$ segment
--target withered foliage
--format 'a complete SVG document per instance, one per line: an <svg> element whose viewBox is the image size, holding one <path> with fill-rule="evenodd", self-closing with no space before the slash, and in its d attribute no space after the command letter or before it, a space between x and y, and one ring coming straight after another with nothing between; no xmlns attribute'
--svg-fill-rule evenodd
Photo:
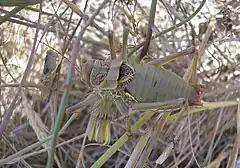
<svg viewBox="0 0 240 168"><path fill-rule="evenodd" d="M46 167L49 143L41 144L34 147L29 146L45 139L53 129L62 95L66 85L67 72L70 68L71 56L78 33L88 19L103 1L76 1L75 5L66 0L63 1L43 1L41 5L26 6L22 9L16 6L0 6L0 136L0 167L29 167ZM152 40L145 58L146 62L176 53L190 47L197 47L203 39L211 17L216 17L216 24L205 49L205 54L200 58L197 74L197 82L207 87L208 91L200 96L202 100L210 102L235 101L240 99L240 15L240 3L234 0L221 2L215 1L207 1L202 9L193 19L181 26ZM211 167L223 167L230 166L238 160L238 152L233 151L239 148L239 120L240 107L234 106L210 110L190 115L174 121L168 122L163 129L163 133L157 141L146 163L150 167ZM84 83L81 71L84 60L98 59L102 60L110 59L110 53L108 31L112 31L114 35L111 45L115 47L117 59L121 56L123 47L123 30L127 28L129 32L127 49L128 53L135 47L144 42L148 31L148 23L151 1L145 0L115 0L105 6L93 20L86 30L80 43L78 55L74 69L72 84L66 107L70 107L84 100L93 90ZM90 167L109 147L89 140L85 142L84 135L89 124L90 112L96 105L92 104L76 110L78 117L63 132L58 140L59 146L56 153L55 163L57 167L75 167L80 158L84 158L79 167ZM155 22L152 28L152 37L188 18L202 2L196 1L158 1L155 16ZM157 122L153 118L142 129L130 136L130 140L112 157L105 163L104 167L124 167L140 138L145 134L148 129L153 129ZM99 121L93 121L93 129L100 129L99 134L104 134L104 130L110 131L112 135L103 135L105 140L113 144L126 130L126 117L114 115L111 115L111 129L107 120L101 125ZM176 73L181 76L185 73L192 59L191 54L164 65L165 68ZM131 125L136 122L144 112L140 111L129 116ZM46 56L48 49L57 53L52 62ZM72 117L67 112L64 116L62 126ZM25 153L18 155L13 155L24 149L30 149ZM6 116L10 109L12 116L6 121ZM2 129L2 125L7 121L6 129ZM97 134L97 138L91 137L90 139L102 138ZM108 99L110 104L114 100ZM78 157L81 150L82 156ZM99 124L103 128L97 128Z"/></svg>

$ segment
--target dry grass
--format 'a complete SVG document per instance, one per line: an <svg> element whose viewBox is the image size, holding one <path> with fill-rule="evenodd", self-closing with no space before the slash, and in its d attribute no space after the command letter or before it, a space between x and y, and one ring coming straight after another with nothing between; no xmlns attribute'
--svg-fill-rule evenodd
<svg viewBox="0 0 240 168"><path fill-rule="evenodd" d="M12 115L8 121L0 140L0 167L46 167L48 156L48 150L51 146L49 138L56 122L59 106L66 87L67 72L69 71L75 42L79 31L84 24L95 11L102 1L85 2L80 0L77 4L78 8L67 1L63 2L55 1L50 2L44 1L41 10L40 5L30 6L13 15L0 25L0 124L4 124L7 112L11 111ZM208 92L201 95L202 100L206 102L213 102L221 108L213 107L205 111L174 115L163 121L159 113L154 115L142 128L132 135L127 143L105 163L103 167L124 167L131 157L140 168L143 160L147 159L146 165L150 167L207 167L235 167L239 154L239 141L240 105L236 103L240 96L240 87L239 28L239 4L234 1L230 1L225 4L233 7L231 14L233 25L232 30L225 33L221 26L217 27L207 43L201 46L199 55L201 55L197 76L198 82L208 87ZM150 1L139 1L134 12L134 4L125 6L128 1L116 1L114 9L109 11L109 2L90 23L82 37L74 68L75 72L72 81L72 87L67 98L66 109L84 100L92 90L81 81L81 59L104 59L110 56L110 51L107 33L109 26L109 18L113 17L113 27L116 43L110 43L119 49L124 25L129 28L128 45L129 51L145 40L147 35L146 31L150 9ZM55 167L75 167L78 162L79 167L89 167L124 134L126 124L124 116L112 121L111 135L111 141L110 145L99 144L84 138L90 116L89 106L77 110L77 115L68 113L64 114L61 127L66 126L57 142L57 148L55 158ZM209 15L218 12L224 6L215 3L215 1L207 1L203 9L188 23L168 33L162 35L151 42L148 55L149 59L160 58L164 56L174 54L187 48L198 45L202 39L202 34L197 32L200 27L200 22L208 23ZM153 30L153 36L180 22L193 13L199 5L198 1L189 3L177 1L170 4L158 1ZM53 90L49 101L41 99L41 92L44 88L42 81L45 55L48 49L53 49L58 52L59 60L63 57L60 71L57 78L57 89ZM183 77L192 59L191 56L186 56L163 66ZM135 124L144 113L137 111L130 115L131 124ZM5 15L13 8L10 7L0 7L0 16ZM226 101L232 101L234 105L222 104ZM145 140L149 142L148 146L141 146ZM34 39L37 27L39 31ZM152 152L148 153L148 148L152 148ZM120 51L113 54L119 56ZM28 61L30 66L26 69ZM155 134L157 139L152 138ZM134 14L134 19L130 17ZM80 18L84 19L79 22Z"/></svg>

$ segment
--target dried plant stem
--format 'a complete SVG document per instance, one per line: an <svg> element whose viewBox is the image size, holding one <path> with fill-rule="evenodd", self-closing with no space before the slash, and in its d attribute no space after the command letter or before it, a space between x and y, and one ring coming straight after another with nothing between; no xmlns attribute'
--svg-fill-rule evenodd
<svg viewBox="0 0 240 168"><path fill-rule="evenodd" d="M4 117L0 126L0 137L1 137L6 127L6 126L12 115L13 111L16 107L17 101L22 89L23 85L24 84L29 73L33 63L36 50L37 38L38 38L39 28L37 28L36 31L34 39L33 45L29 59L23 76L20 84L17 91L16 95L10 105L8 109L5 111L4 116ZM38 24L39 24L41 20L41 12L39 13ZM42 8L42 3L40 3L40 12Z"/></svg>
<svg viewBox="0 0 240 168"><path fill-rule="evenodd" d="M152 28L154 27L154 23L156 10L157 0L152 0L150 12L149 17L148 27L146 36L146 40L145 40L143 48L140 54L138 59L139 61L143 59L142 58L146 55L147 55L147 54L151 40L152 34Z"/></svg>
<svg viewBox="0 0 240 168"><path fill-rule="evenodd" d="M26 5L21 5L17 7L16 7L9 12L5 15L2 17L0 17L0 25L7 21L9 18L13 16L20 11L26 7Z"/></svg>
<svg viewBox="0 0 240 168"><path fill-rule="evenodd" d="M0 165L9 164L9 163L13 164L14 162L18 162L20 160L28 158L32 156L34 156L47 151L50 149L42 149L38 151L27 154L24 154L27 152L34 149L34 148L38 147L42 144L50 140L51 136L49 136L43 140L31 145L26 148L19 151L12 155L7 157L7 158L0 160ZM86 135L84 134L77 136L73 138L63 142L57 145L56 147L59 147L69 143L73 142L82 138Z"/></svg>
<svg viewBox="0 0 240 168"><path fill-rule="evenodd" d="M240 144L240 101L238 101L238 109L236 114L237 130L237 134L233 148L228 162L227 168L232 168L236 167L236 162L238 157Z"/></svg>
<svg viewBox="0 0 240 168"><path fill-rule="evenodd" d="M43 144L49 141L52 137L52 135L51 135L47 137L46 138L35 143L21 150L10 156L9 156L5 159L0 160L0 166L10 162L14 160L14 159L21 158L22 158L23 155L28 152L36 148L37 148ZM60 135L65 132L66 129L77 117L76 113L75 115L74 113L64 125L61 129L58 135ZM37 152L36 153L36 154L41 153L47 151L47 149L42 149L44 150L41 150ZM60 144L56 146L61 146ZM83 136L85 135L80 135ZM27 155L29 155L28 153Z"/></svg>
<svg viewBox="0 0 240 168"><path fill-rule="evenodd" d="M162 132L162 130L164 127L166 123L167 118L170 114L170 112L167 113L157 115L159 116L155 119L153 126L152 124L150 127L151 128L148 128L146 135L142 136L135 147L130 158L127 163L126 168L140 168L145 167L145 164L155 144Z"/></svg>
<svg viewBox="0 0 240 168"><path fill-rule="evenodd" d="M110 50L111 60L115 60L116 58L116 48L114 42L114 37L113 30L109 30L108 34L109 44Z"/></svg>
<svg viewBox="0 0 240 168"><path fill-rule="evenodd" d="M24 6L30 5L34 5L42 2L40 1L42 0L1 0L0 5L1 6L17 6L26 5Z"/></svg>
<svg viewBox="0 0 240 168"><path fill-rule="evenodd" d="M67 0L63 0L63 2L67 4L68 8L69 7L77 14L82 18L83 18L83 20L87 21L89 18L89 16L87 15L79 9L76 5L71 2ZM108 35L106 31L105 31L93 21L92 21L91 25L94 27L106 36Z"/></svg>
<svg viewBox="0 0 240 168"><path fill-rule="evenodd" d="M207 0L203 0L199 6L194 13L187 18L182 21L179 23L163 31L158 33L154 36L153 36L151 40L155 39L171 31L172 31L177 28L183 25L189 21L198 14L198 13L202 8L204 5L206 1ZM141 43L129 52L128 56L130 57L131 56L146 43L143 42Z"/></svg>
<svg viewBox="0 0 240 168"><path fill-rule="evenodd" d="M122 60L128 61L127 60L127 52L128 42L129 28L128 29L125 25L124 27L123 32L123 38L122 53Z"/></svg>
<svg viewBox="0 0 240 168"><path fill-rule="evenodd" d="M25 88L27 87L34 88L45 88L47 87L41 84L27 83L26 83L21 86ZM0 85L0 88L11 87L18 87L21 85L18 83L14 83L16 84L4 84Z"/></svg>
<svg viewBox="0 0 240 168"><path fill-rule="evenodd" d="M7 144L12 148L13 151L14 149L14 152L17 152L16 148L11 144L5 136L3 136L3 139L6 143ZM20 163L21 161L23 165L27 168L31 168L31 166L23 159L25 158L20 157L19 159ZM0 165L1 165L1 164L0 163Z"/></svg>

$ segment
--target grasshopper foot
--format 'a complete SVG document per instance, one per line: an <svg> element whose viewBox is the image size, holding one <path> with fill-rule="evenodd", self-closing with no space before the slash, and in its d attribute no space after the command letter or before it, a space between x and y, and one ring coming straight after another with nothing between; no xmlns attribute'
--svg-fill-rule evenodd
<svg viewBox="0 0 240 168"><path fill-rule="evenodd" d="M201 99L201 93L209 91L207 89L207 88L202 85L196 85L195 88L197 93L194 103L193 101L193 105L200 106L202 106Z"/></svg>
<svg viewBox="0 0 240 168"><path fill-rule="evenodd" d="M127 133L128 137L132 136L132 134L133 134L131 130L130 117L126 117L124 120L126 121L125 128L125 132Z"/></svg>

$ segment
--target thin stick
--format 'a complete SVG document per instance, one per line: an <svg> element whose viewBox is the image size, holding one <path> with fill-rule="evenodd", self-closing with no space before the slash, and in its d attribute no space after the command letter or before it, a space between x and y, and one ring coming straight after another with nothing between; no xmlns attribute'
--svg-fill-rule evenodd
<svg viewBox="0 0 240 168"><path fill-rule="evenodd" d="M122 60L128 61L127 60L127 54L128 42L129 28L128 29L125 25L124 27L123 32L123 39L122 54Z"/></svg>
<svg viewBox="0 0 240 168"><path fill-rule="evenodd" d="M16 7L9 12L5 15L2 17L0 17L0 25L7 21L9 18L13 16L20 11L26 7L26 5L21 5L17 7Z"/></svg>
<svg viewBox="0 0 240 168"><path fill-rule="evenodd" d="M27 83L26 83L21 86L25 88L27 87L34 88L47 88L47 87L41 84ZM17 84L4 84L0 85L0 88L11 87L19 87L20 85L20 83L15 83Z"/></svg>
<svg viewBox="0 0 240 168"><path fill-rule="evenodd" d="M152 28L154 27L154 23L156 10L157 0L152 0L150 12L149 17L148 28L145 43L144 41L144 45L142 50L138 58L139 62L146 54L147 56L147 54L151 40L152 34Z"/></svg>
<svg viewBox="0 0 240 168"><path fill-rule="evenodd" d="M84 20L87 21L89 18L89 16L87 15L79 9L76 5L71 2L67 0L63 0L63 2L67 4L68 8L69 7ZM105 31L93 21L92 21L91 25L94 27L106 36L107 36L107 32Z"/></svg>
<svg viewBox="0 0 240 168"><path fill-rule="evenodd" d="M114 35L112 30L109 30L108 34L109 44L110 50L111 60L115 60L116 58L116 48L114 44Z"/></svg>

